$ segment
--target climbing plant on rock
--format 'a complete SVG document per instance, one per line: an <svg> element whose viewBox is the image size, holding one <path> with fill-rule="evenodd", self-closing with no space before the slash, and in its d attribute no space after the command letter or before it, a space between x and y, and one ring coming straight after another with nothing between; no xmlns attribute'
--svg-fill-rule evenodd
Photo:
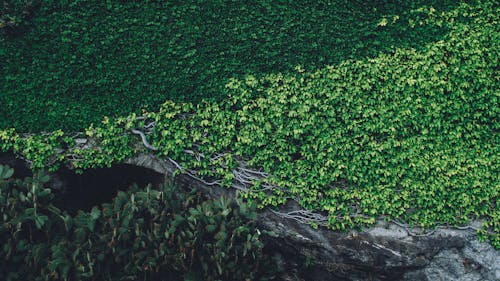
<svg viewBox="0 0 500 281"><path fill-rule="evenodd" d="M479 232L482 237L488 237L496 247L500 247L498 206L499 186L499 115L498 98L500 44L497 14L500 10L493 0L469 4L462 3L455 9L440 13L431 7L415 10L415 19L410 25L446 25L450 31L443 40L427 44L422 50L400 49L368 59L346 61L338 65L307 71L300 66L293 72L271 74L260 77L248 76L243 79L232 79L224 89L228 99L223 102L204 102L196 105L166 101L158 111L114 119L105 119L101 124L90 127L84 134L89 143L69 146L62 154L77 169L101 166L133 156L142 149L150 150L166 160L176 164L179 170L210 184L237 188L250 200L262 207L275 207L293 199L304 208L307 221L340 230L373 223L380 217L430 229L436 225L461 226L473 219L484 219L484 226ZM12 149L21 154L47 147L47 138L22 137L12 130L5 130L0 135L2 149ZM30 161L43 164L60 161L43 153ZM62 137L57 138L49 141L57 148Z"/></svg>

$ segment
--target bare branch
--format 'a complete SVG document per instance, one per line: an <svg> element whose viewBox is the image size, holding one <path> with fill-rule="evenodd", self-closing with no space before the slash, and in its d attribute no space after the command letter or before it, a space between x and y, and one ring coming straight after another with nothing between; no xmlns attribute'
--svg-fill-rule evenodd
<svg viewBox="0 0 500 281"><path fill-rule="evenodd" d="M150 144L149 143L144 133L141 131L134 129L132 129L131 132L140 136L143 143L145 147L151 150L155 151L159 150L158 149Z"/></svg>

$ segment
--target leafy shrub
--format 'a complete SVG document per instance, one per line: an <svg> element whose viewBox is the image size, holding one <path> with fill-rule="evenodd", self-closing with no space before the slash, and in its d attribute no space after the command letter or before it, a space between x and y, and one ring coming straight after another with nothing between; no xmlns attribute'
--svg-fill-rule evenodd
<svg viewBox="0 0 500 281"><path fill-rule="evenodd" d="M0 208L2 216L0 220L0 280L161 280L228 280L258 280L264 277L266 263L262 254L261 234L254 226L255 213L253 209L237 200L233 202L223 198L216 200L205 200L196 193L183 193L168 185L155 189L149 187L144 190L134 187L126 192L120 192L112 203L96 207L88 212L81 211L73 217L51 205L53 194L45 185L49 177L40 174L22 181L10 179L13 170L0 165Z"/></svg>

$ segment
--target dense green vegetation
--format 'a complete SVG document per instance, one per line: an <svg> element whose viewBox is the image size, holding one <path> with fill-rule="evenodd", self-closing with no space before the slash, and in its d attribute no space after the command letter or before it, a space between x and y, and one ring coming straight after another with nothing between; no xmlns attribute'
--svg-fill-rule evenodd
<svg viewBox="0 0 500 281"><path fill-rule="evenodd" d="M54 157L59 146L72 147L72 141L61 132L46 136L22 137L13 130L0 131L1 150L13 150L23 155L39 168L59 161L70 160L77 169L106 165L134 155L138 149L131 144L142 141L129 133L130 129L142 128L152 120L155 125L148 137L160 156L172 158L192 173L210 180L221 179L223 185L230 186L235 179L234 169L245 162L248 169L261 170L268 174L266 178L252 182L246 197L262 206L275 206L294 198L306 209L327 215L329 228L341 229L373 223L377 218L383 217L425 227L440 225L460 226L474 219L484 219L484 224L479 234L490 239L495 247L500 247L499 157L500 153L499 123L500 39L498 16L500 9L496 1L477 1L459 4L446 10L425 6L409 10L403 23L410 30L447 30L439 40L431 40L414 48L403 46L375 56L359 57L329 66L311 68L307 65L266 75L255 74L233 79L221 90L222 101L208 101L196 104L166 101L159 111L142 114L147 119L136 119L137 115L106 120L86 130L86 134L100 146L93 149L70 148L67 154ZM396 14L379 18L378 29L402 25Z"/></svg>
<svg viewBox="0 0 500 281"><path fill-rule="evenodd" d="M71 216L53 205L54 195L47 184L48 176L41 174L22 180L12 179L13 170L0 164L0 279L6 281L29 280L39 281L46 280L182 280L186 281L217 280L265 280L269 264L262 252L262 235L255 227L256 214L254 209L238 200L233 202L224 198L217 200L204 200L200 195L193 192L186 194L177 189L167 185L160 188L139 188L135 186L125 192L120 192L111 203L98 206L87 212L80 211L77 215Z"/></svg>
<svg viewBox="0 0 500 281"><path fill-rule="evenodd" d="M447 26L428 25L408 26L409 19L418 20L421 15L411 12L425 3L436 8L438 12L449 10L456 5L455 1L306 1L102 1L56 1L46 0L26 1L8 0L12 4L3 12L20 24L17 34L6 27L0 39L0 128L14 127L21 131L80 130L92 122L99 123L103 116L120 116L145 109L156 110L164 100L197 102L203 99L224 100L225 96L223 88L231 77L243 77L248 74L260 76L267 73L288 72L301 65L308 70L341 62L348 58L372 57L395 48L422 47L424 43L440 40L447 31ZM26 10L35 13L28 21L23 15L24 11L19 3L33 3Z"/></svg>

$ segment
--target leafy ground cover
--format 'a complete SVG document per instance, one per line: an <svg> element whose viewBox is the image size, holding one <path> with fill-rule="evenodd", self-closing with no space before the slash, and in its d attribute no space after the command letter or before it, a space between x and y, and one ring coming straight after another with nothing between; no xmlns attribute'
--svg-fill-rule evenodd
<svg viewBox="0 0 500 281"><path fill-rule="evenodd" d="M489 238L496 247L500 247L499 159L500 151L499 125L500 36L498 20L499 7L495 1L479 1L472 3L465 3L444 12L429 6L413 9L407 23L410 29L422 26L437 26L448 30L441 40L427 43L419 48L399 48L387 53L310 70L299 67L292 71L231 79L223 89L224 101L206 101L198 104L165 102L159 111L115 119L108 119L86 130L86 135L100 145L94 149L72 149L56 161L69 160L78 168L107 165L128 158L137 152L132 143L142 140L127 133L132 129L149 128L148 141L156 148L159 156L175 160L187 171L210 180L221 179L221 184L231 186L239 175L234 172L242 162L249 169L267 174L265 178L251 182L246 197L262 206L276 206L293 198L306 209L325 215L329 228L340 229L369 224L382 217L424 227L464 225L472 219L482 219L484 223L479 235ZM15 150L39 167L53 163L57 148L71 146L71 141L61 130L49 136L22 137L12 130L0 131L1 150ZM381 19L381 26L397 24L397 20Z"/></svg>
<svg viewBox="0 0 500 281"><path fill-rule="evenodd" d="M241 78L249 74L260 76L265 74L291 71L299 64L309 71L328 65L337 64L347 59L360 59L398 48L423 48L425 43L440 40L448 31L447 25L409 25L409 21L419 22L421 15L411 12L425 4L434 7L437 13L448 11L456 6L456 1L302 1L109 1L56 1L42 0L40 6L22 28L20 34L0 34L0 128L14 127L21 131L80 130L91 123L98 123L105 115L115 117L146 109L155 110L167 99L198 103L201 99L225 100L224 86L231 77ZM4 1L14 3L4 12L13 14L15 19L22 18L22 12L13 11L20 2Z"/></svg>

